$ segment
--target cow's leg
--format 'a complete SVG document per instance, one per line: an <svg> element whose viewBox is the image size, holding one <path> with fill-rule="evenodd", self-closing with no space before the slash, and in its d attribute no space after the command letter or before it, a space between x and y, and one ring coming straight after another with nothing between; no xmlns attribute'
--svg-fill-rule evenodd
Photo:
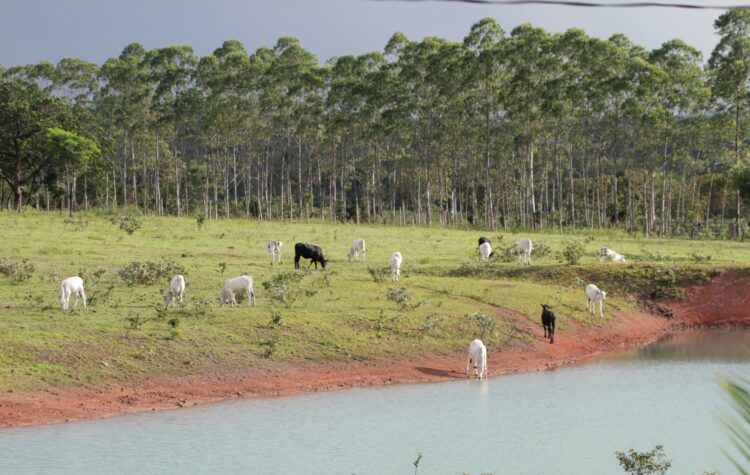
<svg viewBox="0 0 750 475"><path fill-rule="evenodd" d="M85 291L82 287L81 292L81 296L83 301L84 307L85 308L87 308L87 300L85 292Z"/></svg>

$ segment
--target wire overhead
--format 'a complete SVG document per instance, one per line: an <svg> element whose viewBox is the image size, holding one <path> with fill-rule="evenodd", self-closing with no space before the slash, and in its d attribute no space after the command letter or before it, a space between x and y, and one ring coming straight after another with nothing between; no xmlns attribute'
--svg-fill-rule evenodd
<svg viewBox="0 0 750 475"><path fill-rule="evenodd" d="M377 0L380 1L398 1L421 2L431 1L464 3L490 5L547 5L581 7L608 8L641 8L648 7L671 8L689 9L698 10L719 10L742 9L750 9L750 4L724 5L719 5L688 3L648 2L616 2L612 3L606 2L562 0Z"/></svg>

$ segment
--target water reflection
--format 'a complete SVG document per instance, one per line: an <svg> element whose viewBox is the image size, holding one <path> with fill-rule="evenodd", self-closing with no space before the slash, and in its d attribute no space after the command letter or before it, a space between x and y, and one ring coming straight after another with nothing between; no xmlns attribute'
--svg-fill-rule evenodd
<svg viewBox="0 0 750 475"><path fill-rule="evenodd" d="M662 360L689 362L694 361L710 361L737 362L750 361L750 332L746 329L738 329L728 328L726 329L692 330L684 330L669 334L652 345L620 353L603 356L595 361Z"/></svg>

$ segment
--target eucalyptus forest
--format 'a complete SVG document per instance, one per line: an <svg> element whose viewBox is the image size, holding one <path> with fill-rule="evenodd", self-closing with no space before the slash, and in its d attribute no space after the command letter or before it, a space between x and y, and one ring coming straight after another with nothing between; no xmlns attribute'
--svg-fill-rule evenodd
<svg viewBox="0 0 750 475"><path fill-rule="evenodd" d="M526 23L507 32L492 18L474 23L461 43L430 36L417 42L395 32L382 51L336 57L322 63L294 37L281 37L273 47L261 47L250 55L239 41L229 40L208 56L198 57L189 46L171 46L149 50L134 42L100 65L73 58L28 65L0 67L0 204L19 211L25 206L64 212L123 207L149 215L203 216L206 220L238 216L261 220L321 220L430 226L522 229L618 228L650 235L682 235L719 227L733 236L745 226L750 195L747 137L750 124L750 10L729 10L715 21L718 43L708 59L681 39L670 40L651 52L619 34L601 40L576 29L554 34Z"/></svg>

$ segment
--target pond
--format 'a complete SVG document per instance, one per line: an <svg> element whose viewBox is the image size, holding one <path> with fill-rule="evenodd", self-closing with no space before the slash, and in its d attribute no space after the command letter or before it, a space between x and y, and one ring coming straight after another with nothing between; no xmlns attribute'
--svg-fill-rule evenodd
<svg viewBox="0 0 750 475"><path fill-rule="evenodd" d="M648 450L661 443L673 464L669 473L688 474L717 469L723 473L735 472L721 449L731 446L718 418L732 412L717 382L720 377L736 378L750 375L750 332L734 330L680 332L650 346L555 370L506 376L480 383L476 380L397 386L228 402L180 410L50 426L0 430L0 473L119 474L149 473L348 474L414 474L413 461L420 452L419 474L622 474L613 452L630 449ZM489 354L489 368L502 364L502 355Z"/></svg>

